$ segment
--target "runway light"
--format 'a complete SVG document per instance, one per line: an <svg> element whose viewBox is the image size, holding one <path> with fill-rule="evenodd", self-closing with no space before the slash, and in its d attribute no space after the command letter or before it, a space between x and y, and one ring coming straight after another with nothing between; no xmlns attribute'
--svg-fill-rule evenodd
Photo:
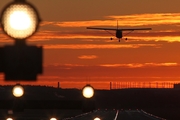
<svg viewBox="0 0 180 120"><path fill-rule="evenodd" d="M101 120L101 119L97 117L95 118L93 119L95 120Z"/></svg>
<svg viewBox="0 0 180 120"><path fill-rule="evenodd" d="M14 86L12 91L14 96L16 97L20 97L24 94L24 90L22 86L21 85L18 85Z"/></svg>
<svg viewBox="0 0 180 120"><path fill-rule="evenodd" d="M0 67L0 72L2 72L6 75L4 75L5 81L15 81L19 80L28 81L36 81L37 79L37 75L42 73L43 72L42 67L43 51L43 47L42 46L38 46L30 45L26 44L26 38L27 38L33 35L37 30L39 26L40 21L41 21L38 13L34 6L25 0L13 0L13 2L11 2L4 7L0 15L0 26L5 34L14 39L14 45L7 45L3 47L0 47L0 52L1 60L0 64L1 68ZM16 96L19 97L19 95Z"/></svg>
<svg viewBox="0 0 180 120"><path fill-rule="evenodd" d="M56 118L52 118L49 120L58 120Z"/></svg>
<svg viewBox="0 0 180 120"><path fill-rule="evenodd" d="M1 21L2 27L5 33L9 36L16 39L24 39L32 35L36 31L39 24L40 20L39 16L35 8L29 3L28 3L24 0L20 1L20 0L18 2L15 0L15 1L7 5L3 10L1 16Z"/></svg>
<svg viewBox="0 0 180 120"><path fill-rule="evenodd" d="M82 93L85 98L89 98L93 97L94 93L94 88L90 85L88 84L83 88Z"/></svg>
<svg viewBox="0 0 180 120"><path fill-rule="evenodd" d="M14 120L12 118L8 118L5 120Z"/></svg>

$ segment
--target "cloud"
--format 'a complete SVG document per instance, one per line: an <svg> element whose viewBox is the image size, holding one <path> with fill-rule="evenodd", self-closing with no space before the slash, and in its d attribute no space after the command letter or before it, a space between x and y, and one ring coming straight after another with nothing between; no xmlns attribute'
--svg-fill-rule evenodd
<svg viewBox="0 0 180 120"><path fill-rule="evenodd" d="M133 68L148 67L157 67L168 66L166 67L171 66L178 66L178 63L132 63L128 64L103 64L99 66L108 67L126 67Z"/></svg>
<svg viewBox="0 0 180 120"><path fill-rule="evenodd" d="M48 41L54 39L68 39L70 40L75 39L79 39L83 40L85 39L91 41L103 39L104 40L109 40L110 37L115 37L115 31L112 31L112 34L109 34L109 33L105 31L87 30L86 27L89 26L95 26L104 27L104 26L116 28L117 22L116 20L119 20L118 25L119 23L119 26L127 28L132 27L150 27L153 29L150 31L136 31L124 37L128 37L129 40L151 41L166 41L171 42L180 41L179 33L180 21L180 13L160 13L152 14L154 13L150 14L133 14L129 15L113 16L106 16L104 20L97 20L75 21L64 21L60 22L54 21L45 21L41 22L41 26L37 33L28 39L28 40L33 41ZM0 34L0 36L1 42L5 41L7 42L8 37L2 34Z"/></svg>
<svg viewBox="0 0 180 120"><path fill-rule="evenodd" d="M110 64L90 65L77 65L79 64L72 65L74 64L60 65L61 64L54 66L52 65L48 65L44 67L44 72L43 76L39 76L41 80L49 80L47 79L66 81L75 81L77 82L86 81L87 77L90 77L92 81L143 81L151 81L155 80L164 81L168 81L172 80L173 81L180 80L180 76L178 71L180 70L179 64L174 62L170 63L169 62L165 63L138 63L118 64Z"/></svg>
<svg viewBox="0 0 180 120"><path fill-rule="evenodd" d="M98 20L80 21L73 21L65 22L67 21L61 22L50 22L46 21L41 24L43 25L52 25L62 27L79 27L96 26L115 26L117 25L117 21L115 20L119 20L119 26L140 26L155 25L159 25L174 24L178 25L180 22L180 13L152 13L150 14L134 14L128 15L112 16L108 16L104 17L109 19L105 20L107 19L102 20Z"/></svg>
<svg viewBox="0 0 180 120"><path fill-rule="evenodd" d="M9 37L3 32L1 28L0 29L0 41L1 43L5 42L3 43L12 42L13 40L13 39Z"/></svg>
<svg viewBox="0 0 180 120"><path fill-rule="evenodd" d="M126 68L130 69L133 68L153 68L158 67L156 68L160 67L158 68L165 67L179 67L180 65L180 64L179 64L175 62L167 62L163 63L135 63L119 64L105 64L91 65L75 64L56 64L46 65L44 66L46 70L46 68L61 70L59 69L63 70L78 69L76 68L80 69L79 68L81 69L82 68L91 70L96 69L106 69L111 68L109 69L114 68L112 69L116 68L114 69L119 68L117 69Z"/></svg>
<svg viewBox="0 0 180 120"><path fill-rule="evenodd" d="M47 49L112 49L127 48L133 48L148 47L159 47L162 45L160 44L67 44L69 45L65 44L58 44L60 45L54 44L56 45L50 44L52 45L44 45L44 48Z"/></svg>
<svg viewBox="0 0 180 120"><path fill-rule="evenodd" d="M95 55L82 55L77 57L80 59L94 59L99 58Z"/></svg>
<svg viewBox="0 0 180 120"><path fill-rule="evenodd" d="M128 27L151 27L153 31L137 31L133 32L127 36L130 39L148 41L166 41L171 42L180 41L179 33L180 13L152 13L150 14L133 14L129 15L113 16L108 16L104 17L109 19L100 20L74 21L55 22L51 21L51 22L46 21L42 24L45 26L48 25L59 27L59 31L54 31L50 32L40 31L45 33L44 36L46 36L46 39L53 39L51 38L58 39L78 39L76 38L83 39L108 39L111 37L115 37L115 36L115 32L111 31L113 35L111 35L107 32L103 31L90 30L86 30L87 25L88 26L111 27L116 28L117 22L116 20L119 20L118 25L119 23L119 26L127 28Z"/></svg>
<svg viewBox="0 0 180 120"><path fill-rule="evenodd" d="M165 62L163 63L138 63L118 64L105 64L97 65L89 66L91 65L71 64L60 64L48 65L44 66L44 70L43 75L39 75L38 77L38 81L29 83L30 82L20 82L23 84L38 84L51 86L52 85L56 86L58 81L59 82L67 82L69 83L74 82L87 83L87 81L94 82L101 82L103 83L113 81L111 82L116 82L116 81L120 82L124 81L128 82L129 81L143 82L152 81L176 81L180 80L179 72L180 68L178 63L172 62ZM6 84L8 84L3 81L3 79L4 75L0 74L0 80L2 80L0 83ZM17 84L14 82L8 82L9 85L10 84Z"/></svg>
<svg viewBox="0 0 180 120"><path fill-rule="evenodd" d="M31 41L42 41L59 40L71 40L78 39L82 41L86 41L85 40L93 42L101 40L101 41L108 42L118 41L115 37L115 33L114 31L110 33L114 34L114 35L110 35L110 34L104 31L89 30L77 31L70 30L68 31L58 31L42 30L44 31L40 31L33 36L28 39ZM180 31L174 30L168 30L170 31L164 30L166 31L160 30L162 31L136 31L131 33L126 36L123 36L128 38L128 41L159 41L176 42L176 41L180 42L180 34L179 36ZM4 35L0 34L0 37L2 41L5 41L9 38ZM112 41L110 41L111 36L112 37L115 39ZM124 32L125 35L128 32Z"/></svg>
<svg viewBox="0 0 180 120"><path fill-rule="evenodd" d="M123 25L137 26L150 25L158 25L175 24L179 24L180 20L180 13L154 13L156 14L150 13L152 14L134 14L130 15L118 16L106 16L109 18L119 20L121 21L120 24Z"/></svg>

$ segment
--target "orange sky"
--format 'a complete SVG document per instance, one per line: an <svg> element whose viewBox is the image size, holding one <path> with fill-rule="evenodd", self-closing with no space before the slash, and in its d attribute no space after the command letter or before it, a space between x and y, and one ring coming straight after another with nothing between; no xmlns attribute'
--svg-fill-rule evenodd
<svg viewBox="0 0 180 120"><path fill-rule="evenodd" d="M180 56L178 51L180 44L180 39L179 35L180 31L180 11L179 7L180 1L176 0L157 0L156 2L147 0L141 1L113 0L113 2L109 0L97 0L99 1L91 0L82 1L62 0L55 0L51 1L47 0L42 1L30 0L38 9L42 20L40 27L37 33L26 41L30 44L42 45L44 49L43 64L43 74L39 75L37 83L31 83L32 84L50 85L57 86L57 82L61 82L62 87L75 87L82 88L83 84L90 83L94 84L96 88L108 88L109 82L155 82L159 81L176 82L180 81ZM115 37L105 31L89 30L85 28L88 26L103 27L108 27L115 28L118 20L119 28L144 27L151 27L152 31L135 31L127 35L128 41L121 40L120 44ZM0 28L0 46L13 43L13 40L3 34ZM0 1L0 10L7 4L10 0ZM1 82L3 84L14 84L3 81L3 74L0 74ZM114 37L114 40L110 41L110 37Z"/></svg>

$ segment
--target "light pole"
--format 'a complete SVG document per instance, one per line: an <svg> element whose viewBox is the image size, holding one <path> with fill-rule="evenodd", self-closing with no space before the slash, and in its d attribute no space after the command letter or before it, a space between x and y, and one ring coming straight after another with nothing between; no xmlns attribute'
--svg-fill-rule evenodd
<svg viewBox="0 0 180 120"><path fill-rule="evenodd" d="M39 47L35 46L30 46L26 45L26 39L33 35L37 30L39 26L40 20L39 14L38 13L34 6L25 0L14 0L14 1L5 6L0 16L0 23L5 34L14 39L15 43L13 46L11 45L0 48L0 58L1 56L0 65L0 72L4 72L5 74L5 80L29 80L27 81L31 80L33 81L37 79L37 74L41 74L42 72L42 48L40 45Z"/></svg>

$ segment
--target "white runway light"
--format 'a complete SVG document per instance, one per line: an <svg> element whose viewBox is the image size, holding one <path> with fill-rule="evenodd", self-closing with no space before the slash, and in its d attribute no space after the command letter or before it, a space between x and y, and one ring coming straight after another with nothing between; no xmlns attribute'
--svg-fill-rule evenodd
<svg viewBox="0 0 180 120"><path fill-rule="evenodd" d="M31 20L32 21L30 17L27 12L28 11L19 11L18 9L16 10L10 14L10 19L9 17L10 27L11 25L12 29L19 30L25 30L29 28L30 28L30 27L32 24Z"/></svg>
<svg viewBox="0 0 180 120"><path fill-rule="evenodd" d="M89 98L93 97L94 93L94 88L92 86L88 85L87 85L83 88L82 93L85 98Z"/></svg>
<svg viewBox="0 0 180 120"><path fill-rule="evenodd" d="M95 120L101 120L101 119L97 117L95 118L93 119Z"/></svg>
<svg viewBox="0 0 180 120"><path fill-rule="evenodd" d="M8 118L5 120L14 120L12 118Z"/></svg>
<svg viewBox="0 0 180 120"><path fill-rule="evenodd" d="M4 32L11 37L17 39L24 39L32 35L36 30L39 24L39 16L37 12L33 6L26 2L22 3L19 3L13 2L4 9L1 16L1 22Z"/></svg>
<svg viewBox="0 0 180 120"><path fill-rule="evenodd" d="M56 118L52 118L49 120L58 120Z"/></svg>
<svg viewBox="0 0 180 120"><path fill-rule="evenodd" d="M14 96L16 97L20 97L24 94L24 90L22 86L18 85L14 86L14 87L12 91Z"/></svg>

